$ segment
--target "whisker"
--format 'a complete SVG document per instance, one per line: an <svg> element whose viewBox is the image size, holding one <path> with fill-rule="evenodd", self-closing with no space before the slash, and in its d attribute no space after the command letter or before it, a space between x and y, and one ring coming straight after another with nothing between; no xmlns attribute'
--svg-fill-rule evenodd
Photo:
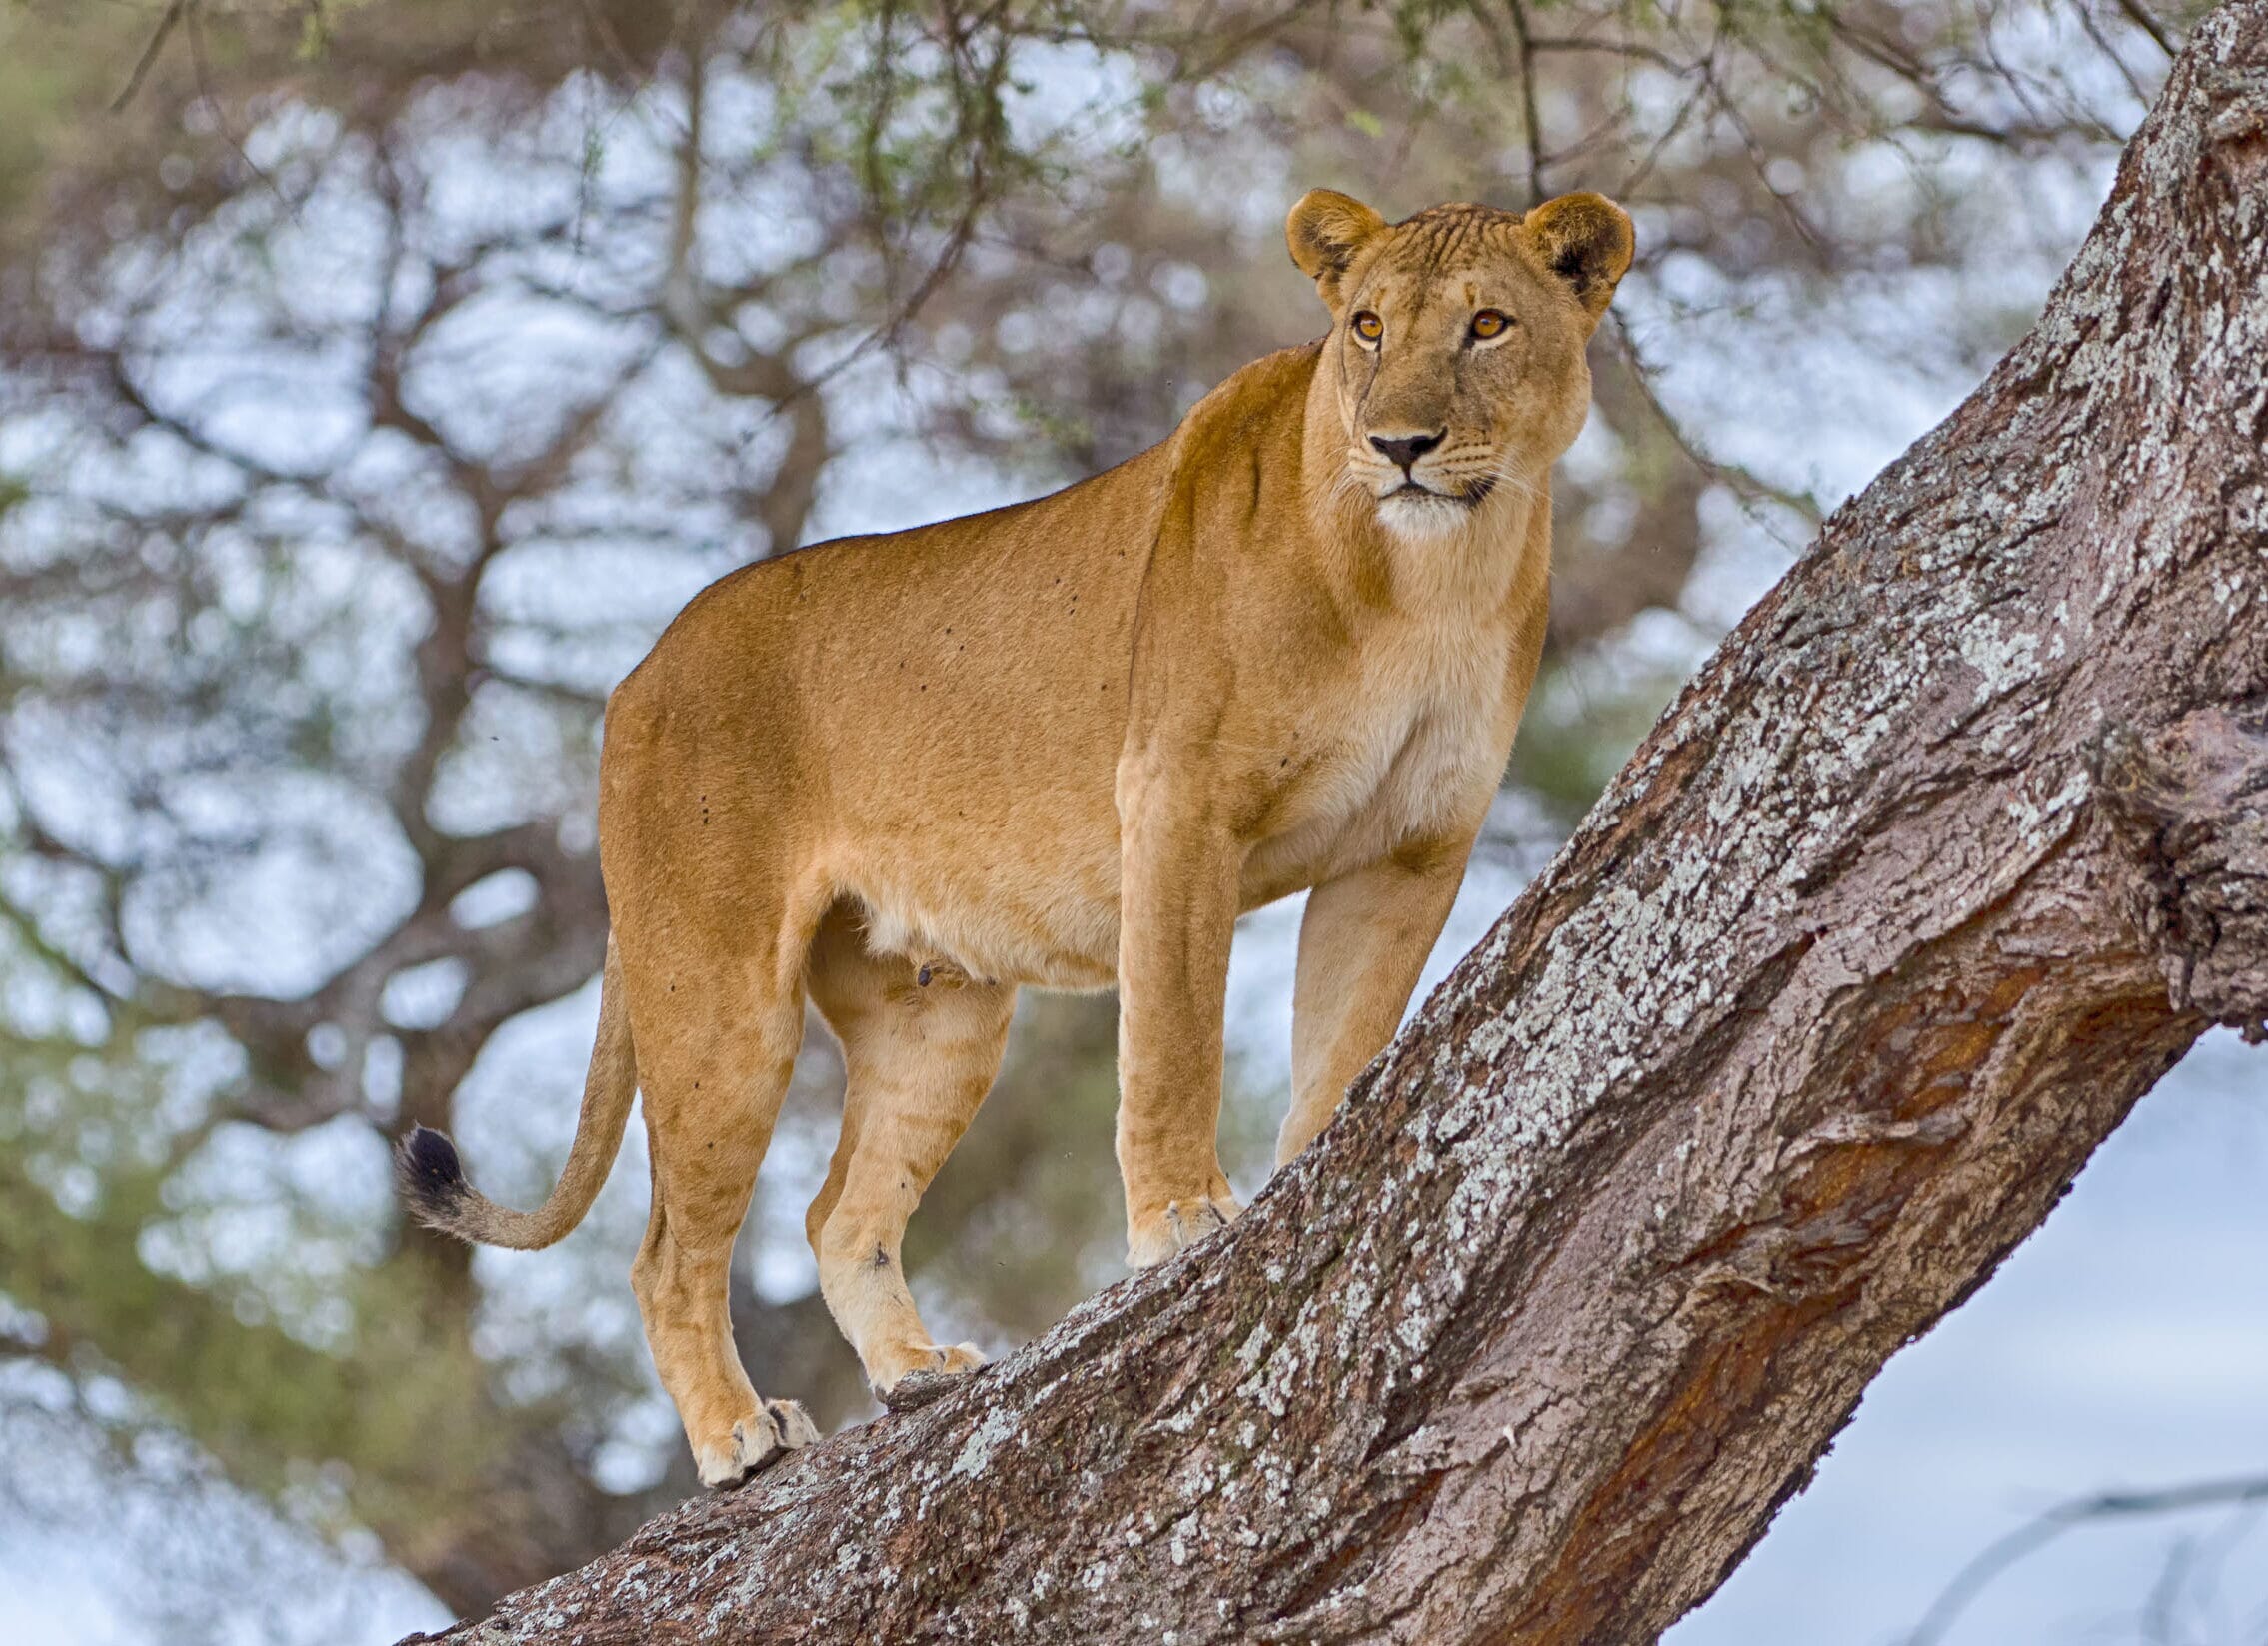
<svg viewBox="0 0 2268 1646"><path fill-rule="evenodd" d="M1495 469L1493 478L1495 483L1503 486L1529 502L1540 500L1541 491L1534 481L1518 471L1516 460L1507 453L1499 462Z"/></svg>

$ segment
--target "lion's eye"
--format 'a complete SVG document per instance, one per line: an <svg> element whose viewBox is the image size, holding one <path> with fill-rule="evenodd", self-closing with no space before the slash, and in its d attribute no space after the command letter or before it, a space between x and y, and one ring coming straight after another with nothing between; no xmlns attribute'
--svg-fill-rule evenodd
<svg viewBox="0 0 2268 1646"><path fill-rule="evenodd" d="M1476 338L1485 340L1496 337L1503 333L1511 323L1510 318L1501 312L1493 310L1482 310L1475 314L1471 322L1471 333Z"/></svg>
<svg viewBox="0 0 2268 1646"><path fill-rule="evenodd" d="M1365 343L1376 343L1383 334L1383 321L1372 311L1360 311L1353 318L1352 325L1355 335Z"/></svg>

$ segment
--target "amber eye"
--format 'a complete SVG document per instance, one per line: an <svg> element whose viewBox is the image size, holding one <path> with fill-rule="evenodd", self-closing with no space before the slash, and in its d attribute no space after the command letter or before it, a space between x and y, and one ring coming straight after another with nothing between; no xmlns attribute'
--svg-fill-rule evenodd
<svg viewBox="0 0 2268 1646"><path fill-rule="evenodd" d="M1376 343L1383 334L1383 321L1374 312L1362 311L1353 316L1352 327L1357 338L1366 343Z"/></svg>
<svg viewBox="0 0 2268 1646"><path fill-rule="evenodd" d="M1478 339L1491 339L1503 333L1511 323L1509 317L1496 310L1483 310L1476 313L1471 322L1471 334Z"/></svg>

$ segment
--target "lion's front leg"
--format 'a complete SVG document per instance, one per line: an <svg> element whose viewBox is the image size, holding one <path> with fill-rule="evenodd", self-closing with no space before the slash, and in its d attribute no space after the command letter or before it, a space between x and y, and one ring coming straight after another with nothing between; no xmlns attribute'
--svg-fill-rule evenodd
<svg viewBox="0 0 2268 1646"><path fill-rule="evenodd" d="M1293 1100L1277 1140L1278 1167L1295 1157L1324 1129L1352 1081L1390 1040L1455 898L1471 843L1469 839L1431 849L1411 848L1313 888L1303 916L1298 948L1293 1017Z"/></svg>
<svg viewBox="0 0 2268 1646"><path fill-rule="evenodd" d="M1175 788L1160 780L1175 764L1130 754L1119 773L1123 857L1121 902L1118 1153L1127 1198L1130 1260L1136 1267L1153 1265L1232 1219L1238 1210L1217 1157L1217 1128L1221 1101L1225 986L1242 852L1197 783Z"/></svg>

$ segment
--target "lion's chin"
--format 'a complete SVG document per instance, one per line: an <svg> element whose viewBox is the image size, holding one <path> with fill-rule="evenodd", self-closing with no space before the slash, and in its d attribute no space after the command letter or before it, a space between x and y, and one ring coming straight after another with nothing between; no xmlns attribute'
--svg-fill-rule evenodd
<svg viewBox="0 0 2268 1646"><path fill-rule="evenodd" d="M1446 495L1405 487L1379 501L1378 518L1381 524L1398 537L1421 540L1448 537L1462 531L1470 522L1473 510L1469 503Z"/></svg>

